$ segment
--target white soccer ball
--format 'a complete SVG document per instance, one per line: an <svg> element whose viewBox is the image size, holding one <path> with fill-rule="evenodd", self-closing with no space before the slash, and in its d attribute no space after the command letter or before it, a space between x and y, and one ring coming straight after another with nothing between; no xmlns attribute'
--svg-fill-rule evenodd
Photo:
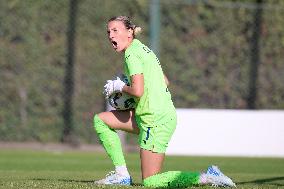
<svg viewBox="0 0 284 189"><path fill-rule="evenodd" d="M135 107L135 98L133 96L129 95L126 93L116 92L109 96L108 100L110 105L117 110L126 110L131 109ZM130 84L128 79L126 75L122 74L119 74L118 77L125 83L129 86Z"/></svg>
<svg viewBox="0 0 284 189"><path fill-rule="evenodd" d="M118 93L113 93L113 94L109 96L108 100L110 105L117 110L126 110L131 109L135 107L135 101L134 97L129 95L125 93L116 92Z"/></svg>

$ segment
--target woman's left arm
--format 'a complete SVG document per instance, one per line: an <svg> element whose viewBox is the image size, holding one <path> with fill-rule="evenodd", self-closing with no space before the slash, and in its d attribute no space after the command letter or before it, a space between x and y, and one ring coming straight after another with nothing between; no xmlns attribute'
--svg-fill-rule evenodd
<svg viewBox="0 0 284 189"><path fill-rule="evenodd" d="M164 79L167 86L169 86L169 81L166 75L164 73Z"/></svg>

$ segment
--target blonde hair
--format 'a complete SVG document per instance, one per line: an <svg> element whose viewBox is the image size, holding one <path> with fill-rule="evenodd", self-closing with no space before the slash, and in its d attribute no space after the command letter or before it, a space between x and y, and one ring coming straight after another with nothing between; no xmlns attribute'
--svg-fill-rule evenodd
<svg viewBox="0 0 284 189"><path fill-rule="evenodd" d="M134 38L139 34L142 32L142 28L132 23L129 17L127 16L115 16L117 17L112 17L112 18L108 20L108 22L115 21L119 21L123 22L123 23L127 29L132 29L133 31L133 38Z"/></svg>

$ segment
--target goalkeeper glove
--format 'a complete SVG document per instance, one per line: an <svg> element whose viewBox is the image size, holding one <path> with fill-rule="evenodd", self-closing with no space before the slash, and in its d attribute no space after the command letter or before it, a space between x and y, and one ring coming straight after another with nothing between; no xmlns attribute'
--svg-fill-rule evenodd
<svg viewBox="0 0 284 189"><path fill-rule="evenodd" d="M107 82L104 87L104 93L106 96L107 97L108 97L115 92L122 92L123 87L126 85L118 76L115 80L107 80Z"/></svg>

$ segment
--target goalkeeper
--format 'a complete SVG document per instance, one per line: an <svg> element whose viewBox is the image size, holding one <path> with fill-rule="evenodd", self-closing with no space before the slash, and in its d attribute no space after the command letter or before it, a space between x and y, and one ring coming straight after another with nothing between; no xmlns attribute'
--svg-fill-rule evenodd
<svg viewBox="0 0 284 189"><path fill-rule="evenodd" d="M125 16L119 16L109 19L107 26L107 31L109 40L114 50L124 54L124 73L130 82L129 86L118 78L115 80L109 80L104 87L104 92L107 97L116 92L124 92L136 97L136 101L135 110L121 111L114 110L109 112L103 112L94 116L94 127L103 146L115 167L115 171L110 172L105 178L95 182L98 184L108 184L131 185L132 180L127 168L119 138L115 130L121 130L139 135L140 154L143 185L151 187L184 187L202 184L211 184L219 186L234 186L234 183L227 177L215 166L210 166L204 173L192 172L171 171L160 173L165 156L166 149L177 124L176 110L171 99L171 95L167 87L168 82L163 73L159 60L151 50L137 39L136 36L142 29L135 25Z"/></svg>

